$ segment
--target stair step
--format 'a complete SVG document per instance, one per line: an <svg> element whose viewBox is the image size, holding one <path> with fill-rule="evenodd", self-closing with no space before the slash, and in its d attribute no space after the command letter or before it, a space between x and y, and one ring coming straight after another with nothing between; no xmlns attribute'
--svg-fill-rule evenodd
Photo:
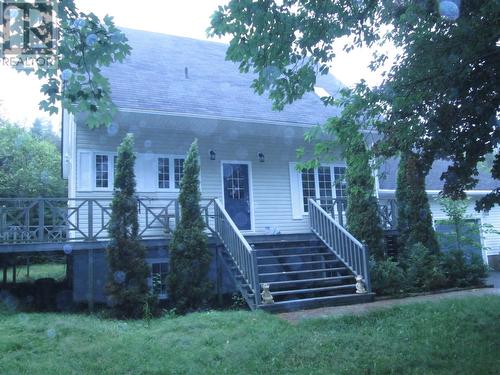
<svg viewBox="0 0 500 375"><path fill-rule="evenodd" d="M317 278L307 279L291 280L283 281L269 282L267 283L271 286L269 287L275 286L291 284L295 284L313 282L321 282L337 280L343 280L353 278L355 277L352 275L347 275L345 276L339 276L331 277Z"/></svg>
<svg viewBox="0 0 500 375"><path fill-rule="evenodd" d="M276 258L295 257L315 256L334 256L334 254L330 252L324 252L320 253L313 253L293 254L282 255L262 256L257 256L257 259L272 259Z"/></svg>
<svg viewBox="0 0 500 375"><path fill-rule="evenodd" d="M287 290L272 292L273 297L290 294L299 294L314 293L330 291L348 289L357 287L356 286L356 284L345 284L347 285L343 285L324 287L312 288L291 290Z"/></svg>
<svg viewBox="0 0 500 375"><path fill-rule="evenodd" d="M276 276L287 275L302 274L307 273L328 272L335 272L344 271L348 269L345 267L340 267L338 268L333 268L315 269L307 270L291 271L287 271L271 273L262 273L258 275L260 276Z"/></svg>
<svg viewBox="0 0 500 375"><path fill-rule="evenodd" d="M321 307L326 306L334 306L361 303L372 302L374 297L374 293L368 293L364 294L349 294L334 296L330 296L283 301L276 302L272 304L262 304L257 307L261 309L270 312L286 312L304 309Z"/></svg>
<svg viewBox="0 0 500 375"><path fill-rule="evenodd" d="M316 235L312 234L310 235L302 236L291 238L289 236L285 238L277 236L267 236L263 238L254 236L246 236L245 238L248 243L258 246L262 245L277 244L294 244L301 243L301 244L322 242Z"/></svg>
<svg viewBox="0 0 500 375"><path fill-rule="evenodd" d="M266 248L262 248L256 249L257 253L268 251L275 251L277 252L295 250L312 250L325 249L327 248L323 245L320 245L316 246L302 246L286 247Z"/></svg>
<svg viewBox="0 0 500 375"><path fill-rule="evenodd" d="M321 260L319 261L298 262L292 263L283 263L263 264L257 266L259 267L283 266L281 267L289 266L312 265L316 264L331 263L341 263L341 261L339 260Z"/></svg>

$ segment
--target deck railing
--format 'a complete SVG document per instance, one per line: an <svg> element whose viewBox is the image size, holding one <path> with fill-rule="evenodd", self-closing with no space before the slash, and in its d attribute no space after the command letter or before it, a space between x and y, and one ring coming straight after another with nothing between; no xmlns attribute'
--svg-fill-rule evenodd
<svg viewBox="0 0 500 375"><path fill-rule="evenodd" d="M256 252L249 244L239 230L219 200L215 198L214 203L214 230L224 245L248 285L254 294L255 302L257 306L260 302L260 287L258 281Z"/></svg>
<svg viewBox="0 0 500 375"><path fill-rule="evenodd" d="M347 198L323 197L316 199L320 206L334 218L341 226L346 227L346 222ZM395 199L378 199L378 209L383 229L396 229L397 225L397 208Z"/></svg>
<svg viewBox="0 0 500 375"><path fill-rule="evenodd" d="M371 292L368 262L368 252L367 247L360 242L355 238L338 222L326 210L321 207L319 203L310 198L308 203L309 213L309 218L311 229L316 235L318 235L327 246L354 274L362 277L368 291Z"/></svg>
<svg viewBox="0 0 500 375"><path fill-rule="evenodd" d="M0 198L0 243L45 243L75 241L90 241L105 240L109 238L108 229L111 212L111 198ZM180 217L180 210L178 200L158 198L138 197L137 202L138 207L139 233L142 238L160 238L172 233ZM208 226L210 225L209 218L213 216L212 199L202 199L201 208Z"/></svg>

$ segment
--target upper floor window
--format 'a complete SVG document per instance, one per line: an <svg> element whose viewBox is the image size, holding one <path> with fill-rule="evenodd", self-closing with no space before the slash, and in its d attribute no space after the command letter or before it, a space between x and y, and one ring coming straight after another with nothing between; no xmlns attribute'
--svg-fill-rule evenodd
<svg viewBox="0 0 500 375"><path fill-rule="evenodd" d="M96 154L95 157L95 186L98 188L108 188L110 185L109 178L110 178L108 158L108 155Z"/></svg>

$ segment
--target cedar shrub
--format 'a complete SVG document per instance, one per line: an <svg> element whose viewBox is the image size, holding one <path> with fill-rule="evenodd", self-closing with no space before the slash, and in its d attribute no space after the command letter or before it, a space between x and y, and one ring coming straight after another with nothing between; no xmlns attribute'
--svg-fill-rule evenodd
<svg viewBox="0 0 500 375"><path fill-rule="evenodd" d="M398 207L398 227L400 235L401 247L405 252L414 245L420 243L428 249L431 254L435 254L439 252L439 248L432 223L432 216L428 199L425 187L425 178L426 172L421 163L417 154L410 151L401 155L398 171L397 180L396 198Z"/></svg>
<svg viewBox="0 0 500 375"><path fill-rule="evenodd" d="M177 312L182 314L203 307L210 298L211 287L208 278L208 273L212 255L208 252L207 237L204 231L205 224L201 214L200 203L199 175L200 171L198 145L196 139L189 149L184 165L184 172L180 187L179 202L181 210L180 221L175 229L170 247L170 271L167 279L169 293L169 297Z"/></svg>
<svg viewBox="0 0 500 375"><path fill-rule="evenodd" d="M347 205L346 213L348 230L356 238L365 243L368 247L370 254L376 260L383 259L385 254L384 237L380 216L378 210L378 203L374 193L374 179L370 165L370 152L367 148L363 135L360 131L356 123L340 123L332 119L330 123L335 131L338 141L342 146L344 156L346 161Z"/></svg>
<svg viewBox="0 0 500 375"><path fill-rule="evenodd" d="M107 259L109 268L108 281L106 288L110 304L115 316L121 318L139 318L143 315L144 304L148 302L149 292L147 281L149 274L149 269L146 263L146 248L140 243L138 219L138 202L135 192L136 185L134 167L136 157L133 152L134 140L132 134L128 134L118 148L118 156L116 166L113 197L111 205L111 216L109 224L109 231L111 239L107 249Z"/></svg>

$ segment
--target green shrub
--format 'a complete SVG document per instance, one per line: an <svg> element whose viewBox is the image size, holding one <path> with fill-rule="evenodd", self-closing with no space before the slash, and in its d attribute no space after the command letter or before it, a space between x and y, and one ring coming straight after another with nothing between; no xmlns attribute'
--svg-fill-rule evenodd
<svg viewBox="0 0 500 375"><path fill-rule="evenodd" d="M400 240L403 249L409 250L415 244L420 243L424 245L431 253L435 254L439 252L439 247L433 227L432 216L425 187L425 177L426 173L418 155L410 151L401 155L398 170L396 196L398 208L398 225L400 233Z"/></svg>
<svg viewBox="0 0 500 375"><path fill-rule="evenodd" d="M476 254L472 254L468 260L462 250L453 250L442 255L442 268L447 280L447 287L457 287L478 286L484 283L484 279L487 275L487 268L484 264L482 258Z"/></svg>
<svg viewBox="0 0 500 375"><path fill-rule="evenodd" d="M204 232L205 226L201 213L200 204L199 176L200 168L197 140L191 146L184 164L184 173L181 183L179 202L181 209L181 218L175 230L170 247L170 271L167 279L168 283L169 298L175 306L177 312L181 314L200 308L207 303L211 296L211 288L208 278L208 272L211 260L211 256L208 250L207 241L207 236Z"/></svg>
<svg viewBox="0 0 500 375"><path fill-rule="evenodd" d="M133 150L134 139L132 135L128 134L118 149L113 197L111 208L111 216L109 224L109 231L111 239L107 249L107 259L109 266L108 282L106 288L114 315L120 318L140 318L144 312L144 306L149 296L149 290L146 279L149 275L149 269L146 263L146 248L141 244L138 232L139 226L138 222L137 199L135 195L136 184L134 171L135 157Z"/></svg>
<svg viewBox="0 0 500 375"><path fill-rule="evenodd" d="M404 260L406 271L406 277L408 290L416 292L421 291L433 290L441 288L446 285L446 278L441 267L440 268L439 256L431 253L422 243L417 243L410 247L405 253L406 258Z"/></svg>
<svg viewBox="0 0 500 375"><path fill-rule="evenodd" d="M393 261L389 259L390 260L376 261L371 261L371 276L372 288L374 292L380 295L395 295L403 292L406 288L406 279L403 271L398 262Z"/></svg>

